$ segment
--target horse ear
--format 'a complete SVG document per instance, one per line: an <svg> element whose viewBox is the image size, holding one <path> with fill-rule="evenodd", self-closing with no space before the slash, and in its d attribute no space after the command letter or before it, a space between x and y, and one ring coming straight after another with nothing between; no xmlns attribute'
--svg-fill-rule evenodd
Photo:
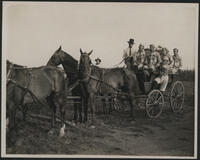
<svg viewBox="0 0 200 160"><path fill-rule="evenodd" d="M59 51L62 49L61 44L58 50Z"/></svg>
<svg viewBox="0 0 200 160"><path fill-rule="evenodd" d="M92 49L88 54L90 56L93 51Z"/></svg>
<svg viewBox="0 0 200 160"><path fill-rule="evenodd" d="M83 54L83 52L81 48L80 49L80 53Z"/></svg>

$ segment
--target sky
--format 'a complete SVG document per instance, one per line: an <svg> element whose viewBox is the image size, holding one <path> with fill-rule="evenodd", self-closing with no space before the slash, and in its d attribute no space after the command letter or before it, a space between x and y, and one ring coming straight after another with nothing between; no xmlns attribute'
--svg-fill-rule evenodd
<svg viewBox="0 0 200 160"><path fill-rule="evenodd" d="M75 59L79 60L81 47L83 51L89 51L93 49L91 57L92 61L98 57L102 60L101 66L106 67L113 67L122 60L123 50L128 47L127 41L131 38L135 39L135 44L133 48L137 50L139 44L142 43L147 47L151 44L160 45L168 48L171 54L174 47L178 48L183 61L183 69L194 69L195 65L195 58L197 58L198 53L197 49L198 45L198 4L164 3L98 3L86 2L83 3L77 2L8 2L3 1L3 55L12 62L30 67L35 67L45 65L51 56L61 45L63 50L72 55Z"/></svg>

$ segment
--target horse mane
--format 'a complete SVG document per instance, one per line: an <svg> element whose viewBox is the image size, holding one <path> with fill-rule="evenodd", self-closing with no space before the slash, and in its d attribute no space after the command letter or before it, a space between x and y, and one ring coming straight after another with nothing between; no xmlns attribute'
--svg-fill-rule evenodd
<svg viewBox="0 0 200 160"><path fill-rule="evenodd" d="M69 73L67 74L72 73L77 71L78 61L79 60L77 60L71 56L71 55L66 52L62 50L62 54L63 52L64 54L65 55L63 61L62 59L62 64L65 71Z"/></svg>

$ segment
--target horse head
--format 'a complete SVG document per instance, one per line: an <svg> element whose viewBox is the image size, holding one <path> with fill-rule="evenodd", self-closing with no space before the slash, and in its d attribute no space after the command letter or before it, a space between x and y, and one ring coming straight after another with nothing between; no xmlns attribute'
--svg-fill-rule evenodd
<svg viewBox="0 0 200 160"><path fill-rule="evenodd" d="M58 66L58 65L62 64L65 54L64 50L63 52L61 45L54 53L49 60L47 64L48 65Z"/></svg>
<svg viewBox="0 0 200 160"><path fill-rule="evenodd" d="M90 56L93 51L92 49L88 54L87 52L83 52L81 48L80 50L80 54L81 52L79 67L79 72L81 77L84 78L88 76L91 69L91 61Z"/></svg>

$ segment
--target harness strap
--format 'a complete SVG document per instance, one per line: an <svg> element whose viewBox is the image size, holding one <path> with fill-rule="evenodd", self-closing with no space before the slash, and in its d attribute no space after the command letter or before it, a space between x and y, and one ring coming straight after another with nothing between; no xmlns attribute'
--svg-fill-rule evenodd
<svg viewBox="0 0 200 160"><path fill-rule="evenodd" d="M67 92L71 92L73 89L79 85L79 80L77 80L77 81L70 85L68 88Z"/></svg>
<svg viewBox="0 0 200 160"><path fill-rule="evenodd" d="M30 76L31 77L29 72L26 70L26 73L28 73L26 77L26 75L24 76L25 78L25 88L24 86L25 90L22 97L23 97L21 101L21 104L23 104L25 96L28 92L28 88L31 80Z"/></svg>
<svg viewBox="0 0 200 160"><path fill-rule="evenodd" d="M16 86L24 90L26 91L24 92L29 92L31 96L32 97L34 102L39 102L41 105L46 106L46 105L41 102L37 97L38 96L33 95L35 94L27 88L24 87L18 84L17 83L17 82L11 79L8 79L8 81L12 83Z"/></svg>
<svg viewBox="0 0 200 160"><path fill-rule="evenodd" d="M101 83L102 82L98 81L100 83L97 83L97 86L98 94L101 93ZM105 70L103 69L100 76L100 80L103 81L104 81L104 76Z"/></svg>

